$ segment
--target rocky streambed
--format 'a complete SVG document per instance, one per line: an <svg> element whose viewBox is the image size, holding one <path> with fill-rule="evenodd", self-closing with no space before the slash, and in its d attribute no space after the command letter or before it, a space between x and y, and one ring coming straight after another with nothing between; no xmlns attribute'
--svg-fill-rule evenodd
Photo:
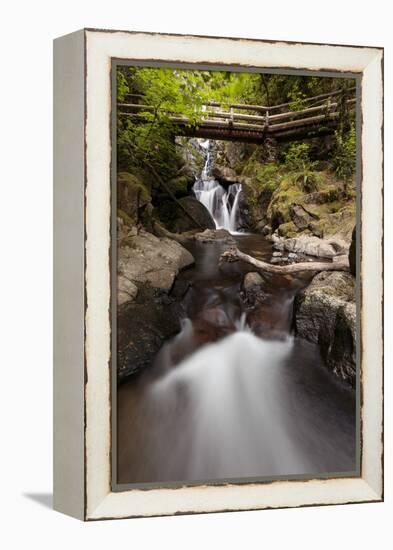
<svg viewBox="0 0 393 550"><path fill-rule="evenodd" d="M123 382L118 391L118 482L171 481L300 474L308 475L341 471L352 472L356 466L355 394L343 380L353 383L355 373L353 369L355 336L350 316L353 281L352 274L337 272L291 276L256 272L253 267L242 262L220 264L220 256L234 244L246 253L264 261L271 261L274 253L273 243L261 235L231 235L222 230L196 231L188 235L183 244L132 229L126 240L129 251L120 252L120 259L131 253L139 255L139 280L133 279L139 290L133 298L120 304L118 321L119 379ZM136 277L136 265L127 276Z"/></svg>
<svg viewBox="0 0 393 550"><path fill-rule="evenodd" d="M272 241L260 235L253 234L233 236L223 229L199 231L195 229L182 234L174 234L176 240L166 237L160 237L119 220L118 275L118 377L121 382L129 376L149 367L164 343L181 330L181 319L190 316L185 304L188 297L198 283L198 279L211 269L223 276L223 266L218 267L219 261L216 250L222 252L237 244L246 248L254 258L263 257L273 264L284 265L301 261L313 262L321 258L333 262L343 257L344 248L334 248L329 242L314 238L299 238L296 243L289 243L282 239ZM238 319L244 314L253 331L258 335L262 326L271 326L274 333L274 309L271 296L266 293L266 286L271 286L274 277L292 288L292 301L289 310L291 321L286 330L317 345L326 365L339 379L356 386L356 326L355 277L349 272L325 272L283 277L279 277L264 273L252 273L252 267L243 265L240 272L232 264L229 268L237 285L232 288L237 301L236 314ZM267 310L263 320L257 319L254 311L256 307ZM231 320L231 327L235 328L235 319Z"/></svg>

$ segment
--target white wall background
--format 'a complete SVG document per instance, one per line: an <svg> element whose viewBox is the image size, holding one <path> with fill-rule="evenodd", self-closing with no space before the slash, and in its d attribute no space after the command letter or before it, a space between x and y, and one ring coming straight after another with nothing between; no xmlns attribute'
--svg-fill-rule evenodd
<svg viewBox="0 0 393 550"><path fill-rule="evenodd" d="M106 3L95 0L9 1L2 3L1 32L1 83L0 87L1 191L0 209L1 237L0 302L1 336L0 405L1 409L0 544L3 548L96 548L115 548L119 545L163 549L242 548L341 549L392 548L392 478L391 473L392 445L392 374L392 254L388 248L392 243L392 102L392 27L388 1L330 0L233 1L193 0L137 1L112 0ZM385 52L386 139L385 143L386 265L386 314L385 323L386 347L386 500L384 504L360 505L103 522L83 524L50 510L52 429L51 395L52 381L51 316L52 152L52 39L83 27L122 29L384 46Z"/></svg>

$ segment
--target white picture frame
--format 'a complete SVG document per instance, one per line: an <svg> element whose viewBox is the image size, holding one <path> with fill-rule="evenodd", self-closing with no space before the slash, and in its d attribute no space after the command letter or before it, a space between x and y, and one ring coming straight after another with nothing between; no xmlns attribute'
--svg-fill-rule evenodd
<svg viewBox="0 0 393 550"><path fill-rule="evenodd" d="M370 47L278 42L256 40L84 29L54 41L54 153L55 223L54 246L55 277L54 384L54 506L56 510L84 520L197 513L381 501L383 496L383 254L383 49ZM111 118L112 114L111 71L113 60L127 60L195 64L279 70L283 72L314 71L327 74L341 72L359 75L361 84L360 242L361 346L360 384L361 396L361 469L359 477L260 482L135 489L113 492L111 477L111 149Z"/></svg>

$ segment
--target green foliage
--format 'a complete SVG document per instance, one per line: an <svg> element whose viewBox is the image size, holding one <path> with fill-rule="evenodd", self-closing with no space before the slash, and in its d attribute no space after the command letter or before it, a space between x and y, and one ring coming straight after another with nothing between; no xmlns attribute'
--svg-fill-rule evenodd
<svg viewBox="0 0 393 550"><path fill-rule="evenodd" d="M117 76L117 96L119 102L146 105L146 109L138 110L138 117L120 115L117 120L118 138L118 161L120 168L133 171L134 168L150 168L165 179L173 177L179 165L174 139L176 129L171 119L173 115L187 118L191 127L196 127L205 115L202 105L218 96L223 75L203 71L179 70L138 67L120 67Z"/></svg>
<svg viewBox="0 0 393 550"><path fill-rule="evenodd" d="M159 187L159 178L172 184L176 195L181 196L185 191L185 182L176 179L181 162L174 139L178 129L172 121L172 116L187 118L190 127L196 128L207 115L205 104L215 100L225 107L232 103L245 103L269 106L289 102L291 110L299 110L310 104L305 101L308 97L353 85L353 80L306 76L190 70L123 66L119 68L117 74L117 98L119 103L147 105L145 110L119 108L120 112L137 113L138 116L117 116L118 169L140 175L152 188ZM305 191L315 189L318 184L314 171L314 164L310 159L309 147L304 143L293 143L284 154L284 164L268 163L260 156L262 148L258 148L253 157L238 164L243 170L243 174L251 178L256 191L273 190L279 185L284 172L289 171L300 188ZM336 137L337 145L333 159L337 175L347 178L354 167L354 129L348 138L343 130L348 126L346 113ZM343 111L346 104L343 100Z"/></svg>
<svg viewBox="0 0 393 550"><path fill-rule="evenodd" d="M318 176L314 169L316 163L310 160L309 151L310 147L307 143L299 142L295 142L290 145L284 156L285 158L285 165L289 170L294 172L294 179L301 189L307 193L318 190Z"/></svg>
<svg viewBox="0 0 393 550"><path fill-rule="evenodd" d="M308 144L303 142L293 142L288 148L288 149L284 155L286 165L288 169L296 171L304 171L313 169L314 164L309 157L309 150L310 148Z"/></svg>
<svg viewBox="0 0 393 550"><path fill-rule="evenodd" d="M124 101L127 93L129 92L129 88L127 84L127 81L122 71L117 71L117 101L120 102Z"/></svg>
<svg viewBox="0 0 393 550"><path fill-rule="evenodd" d="M151 201L151 197L149 188L136 175L125 172L119 172L117 178L119 190L122 190L123 186L127 186L130 192L134 193L135 195L139 194L139 202L141 205L147 203Z"/></svg>
<svg viewBox="0 0 393 550"><path fill-rule="evenodd" d="M346 134L336 131L335 138L336 143L332 160L336 175L340 178L347 179L351 177L355 170L356 166L356 133L354 124L352 124L350 130Z"/></svg>

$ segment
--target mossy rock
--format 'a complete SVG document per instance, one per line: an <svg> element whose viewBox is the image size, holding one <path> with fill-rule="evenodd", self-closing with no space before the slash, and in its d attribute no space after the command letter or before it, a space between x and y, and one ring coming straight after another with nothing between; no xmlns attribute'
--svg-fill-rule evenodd
<svg viewBox="0 0 393 550"><path fill-rule="evenodd" d="M127 213L120 209L117 209L117 217L121 219L125 225L132 227L134 224L135 226L135 220L128 215Z"/></svg>
<svg viewBox="0 0 393 550"><path fill-rule="evenodd" d="M180 197L185 196L187 195L188 191L189 178L185 175L180 175L170 180L167 184L170 189L176 197Z"/></svg>
<svg viewBox="0 0 393 550"><path fill-rule="evenodd" d="M293 221L291 221L280 225L277 230L279 235L286 238L292 238L296 236L298 230L296 226Z"/></svg>
<svg viewBox="0 0 393 550"><path fill-rule="evenodd" d="M277 189L273 192L272 199L267 210L268 217L271 221L270 225L274 231L278 226L291 221L291 209L292 205L301 202L303 194L299 187L294 183L290 177L286 177L282 181Z"/></svg>
<svg viewBox="0 0 393 550"><path fill-rule="evenodd" d="M125 214L136 223L141 222L148 228L150 224L150 220L153 208L152 208L150 191L141 179L133 174L126 172L121 172L118 174L117 201L118 209Z"/></svg>
<svg viewBox="0 0 393 550"><path fill-rule="evenodd" d="M354 203L349 202L342 205L338 211L333 213L329 212L320 215L320 220L314 221L311 228L314 234L326 238L330 236L339 235L347 242L351 242L353 228L356 222L356 207Z"/></svg>

